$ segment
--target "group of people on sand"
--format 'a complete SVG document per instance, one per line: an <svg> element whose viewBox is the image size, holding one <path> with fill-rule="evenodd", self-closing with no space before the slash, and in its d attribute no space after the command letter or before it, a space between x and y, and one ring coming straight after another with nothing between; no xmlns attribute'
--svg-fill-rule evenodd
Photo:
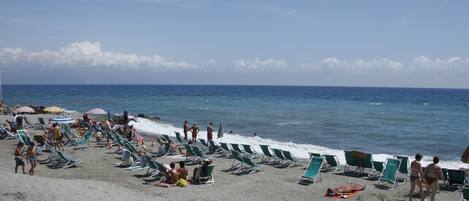
<svg viewBox="0 0 469 201"><path fill-rule="evenodd" d="M418 185L420 192L419 192L421 200L424 200L427 194L431 195L431 200L434 201L438 188L438 179L443 178L443 174L442 169L438 166L439 160L438 156L433 157L433 162L424 168L423 168L420 162L423 156L417 153L415 156L415 160L411 162L411 171L410 176L411 186L409 194L409 197L415 196L413 194L416 185ZM423 184L426 184L427 193L423 193Z"/></svg>
<svg viewBox="0 0 469 201"><path fill-rule="evenodd" d="M174 162L170 163L169 166L165 164L164 166L166 171L164 174L165 176L165 180L154 184L155 186L166 187L175 186L184 187L190 184L196 184L200 182L200 175L206 175L203 173L208 171L208 166L212 164L212 160L206 159L198 162L198 165L194 168L191 179L189 176L189 171L185 165L185 161L179 161L179 168L176 168L176 163Z"/></svg>
<svg viewBox="0 0 469 201"><path fill-rule="evenodd" d="M187 142L188 136L188 132L190 131L192 135L192 139L188 142L192 143L196 143L197 137L200 130L196 122L193 123L191 127L186 119L183 125L184 140L186 140ZM209 122L208 126L207 127L207 141L212 141L213 139L213 134L214 130L213 126L213 122Z"/></svg>
<svg viewBox="0 0 469 201"><path fill-rule="evenodd" d="M59 124L55 123L53 123L49 128L47 132L44 133L43 138L45 142L46 143L54 147L55 150L59 150L64 151L64 145L63 141L64 135L62 132L62 129Z"/></svg>
<svg viewBox="0 0 469 201"><path fill-rule="evenodd" d="M19 165L20 167L21 165L23 174L27 174L25 171L25 163L23 159L25 159L30 165L29 175L34 175L34 170L37 164L36 151L36 147L35 142L31 142L29 146L27 147L26 151L23 150L24 146L23 142L18 142L17 146L16 147L14 155L15 155L15 164L16 162L15 169L15 173L17 173Z"/></svg>

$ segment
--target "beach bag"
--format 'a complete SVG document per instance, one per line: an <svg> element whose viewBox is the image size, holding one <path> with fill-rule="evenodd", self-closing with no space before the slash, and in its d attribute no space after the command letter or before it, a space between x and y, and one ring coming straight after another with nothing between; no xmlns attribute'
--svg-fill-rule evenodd
<svg viewBox="0 0 469 201"><path fill-rule="evenodd" d="M184 187L188 186L189 183L185 180L183 179L179 179L176 183L175 185L179 187Z"/></svg>

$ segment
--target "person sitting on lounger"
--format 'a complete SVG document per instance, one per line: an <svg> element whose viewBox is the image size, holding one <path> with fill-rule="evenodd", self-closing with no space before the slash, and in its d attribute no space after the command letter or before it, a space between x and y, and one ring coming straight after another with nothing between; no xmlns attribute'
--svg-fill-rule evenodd
<svg viewBox="0 0 469 201"><path fill-rule="evenodd" d="M438 181L439 177L443 178L443 174L441 168L437 165L439 162L439 158L435 156L433 159L433 163L429 164L425 169L424 176L424 178L427 184L427 190L428 188L430 195L431 193L431 201L433 201L435 200L435 196L438 188Z"/></svg>
<svg viewBox="0 0 469 201"><path fill-rule="evenodd" d="M199 165L198 166L194 168L193 173L193 177L191 179L192 183L196 183L195 184L199 182L199 178L201 174L201 173L206 173L208 171L208 167L212 162L211 160L207 159L205 160L199 161ZM206 174L202 174L204 175Z"/></svg>
<svg viewBox="0 0 469 201"><path fill-rule="evenodd" d="M180 161L179 164L180 167L179 167L178 171L179 175L179 179L182 179L187 180L188 173L188 169L185 167L185 163L184 161Z"/></svg>
<svg viewBox="0 0 469 201"><path fill-rule="evenodd" d="M422 167L420 162L422 158L422 155L418 154L415 155L415 160L411 162L411 171L410 175L411 187L409 194L410 197L414 196L413 195L413 193L416 183L419 187L420 191L420 196L423 197L422 182L423 182L422 177L423 179L423 174Z"/></svg>
<svg viewBox="0 0 469 201"><path fill-rule="evenodd" d="M24 156L21 151L24 145L22 142L18 142L18 143L15 150L15 163L16 161L15 170L15 175L17 172L17 170L20 165L22 168L23 174L26 174L25 169L25 164L23 160Z"/></svg>
<svg viewBox="0 0 469 201"><path fill-rule="evenodd" d="M30 170L29 171L30 175L34 175L34 170L36 166L36 150L35 143L33 142L31 142L30 145L27 150L27 157L29 162L31 166Z"/></svg>

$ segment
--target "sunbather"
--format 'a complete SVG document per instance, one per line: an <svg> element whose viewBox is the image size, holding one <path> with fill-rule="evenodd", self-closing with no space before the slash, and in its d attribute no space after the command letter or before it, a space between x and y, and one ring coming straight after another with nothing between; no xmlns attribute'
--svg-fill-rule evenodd
<svg viewBox="0 0 469 201"><path fill-rule="evenodd" d="M37 161L36 154L36 150L35 143L33 142L31 142L30 145L27 150L27 157L29 162L31 166L30 170L29 171L30 175L34 175L34 170L36 166L36 159Z"/></svg>
<svg viewBox="0 0 469 201"><path fill-rule="evenodd" d="M425 168L424 177L427 184L427 189L431 195L431 201L433 201L435 200L435 196L438 188L438 180L440 177L443 178L443 174L441 168L437 165L439 162L439 158L435 156L433 159L433 163L430 164Z"/></svg>
<svg viewBox="0 0 469 201"><path fill-rule="evenodd" d="M177 181L178 181L179 177L179 175L177 170L175 167L175 163L170 163L169 167L168 168L167 164L163 165L165 168L165 174L164 172L165 177L165 181L154 184L156 186L165 187L174 186Z"/></svg>
<svg viewBox="0 0 469 201"><path fill-rule="evenodd" d="M182 179L187 180L188 173L188 169L185 167L185 163L184 161L180 161L179 164L180 167L179 167L178 171L179 175L179 179Z"/></svg>
<svg viewBox="0 0 469 201"><path fill-rule="evenodd" d="M17 173L17 170L20 165L22 168L23 174L26 174L25 169L25 164L23 160L24 156L21 152L22 149L24 145L22 142L18 142L18 143L15 150L15 163L16 161L15 169L15 173Z"/></svg>
<svg viewBox="0 0 469 201"><path fill-rule="evenodd" d="M410 197L414 196L413 195L413 193L416 183L419 187L420 191L420 196L423 197L423 193L422 186L423 181L422 178L423 178L423 174L422 167L420 162L422 158L422 155L418 154L415 155L415 160L411 162L411 171L410 175L411 187L409 194Z"/></svg>

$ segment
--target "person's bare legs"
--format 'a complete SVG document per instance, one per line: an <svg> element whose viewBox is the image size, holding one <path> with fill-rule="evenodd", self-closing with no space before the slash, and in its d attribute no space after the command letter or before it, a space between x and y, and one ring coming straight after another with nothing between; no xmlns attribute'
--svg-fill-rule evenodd
<svg viewBox="0 0 469 201"><path fill-rule="evenodd" d="M435 199L436 194L438 185L438 183L436 180L431 186L431 201L434 201Z"/></svg>
<svg viewBox="0 0 469 201"><path fill-rule="evenodd" d="M416 184L416 180L412 181L411 182L411 186L410 191L408 195L410 197L414 196L413 195L413 192Z"/></svg>

